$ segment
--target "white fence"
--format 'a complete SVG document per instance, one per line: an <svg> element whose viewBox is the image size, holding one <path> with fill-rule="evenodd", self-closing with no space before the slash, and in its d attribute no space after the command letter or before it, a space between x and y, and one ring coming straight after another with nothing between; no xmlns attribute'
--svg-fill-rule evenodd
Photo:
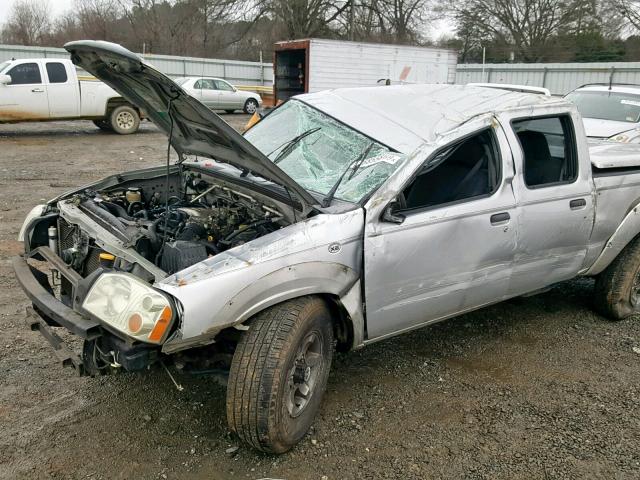
<svg viewBox="0 0 640 480"><path fill-rule="evenodd" d="M558 63L536 64L487 64L483 66L479 64L458 64L455 83L485 82L518 84L548 88L554 94L564 94L583 84L590 83L619 83L640 84L640 62L614 62L610 63ZM271 87L273 83L273 67L271 63L266 63L157 55L147 54L144 58L168 76L211 76L223 78L237 85L260 85ZM60 48L0 45L0 62L13 58L67 58L69 53Z"/></svg>
<svg viewBox="0 0 640 480"><path fill-rule="evenodd" d="M589 83L615 83L640 84L640 62L610 62L608 63L557 63L535 64L487 64L483 66L479 64L458 64L456 74L456 83L463 84L474 82L482 82L516 84L549 88L552 94L565 94L581 85Z"/></svg>
<svg viewBox="0 0 640 480"><path fill-rule="evenodd" d="M254 85L271 86L273 82L273 68L271 63L265 63L230 60L223 60L148 54L143 57L162 72L172 77L185 76L211 76L225 79L236 85ZM61 48L16 46L12 45L0 45L0 62L14 58L69 58L68 52Z"/></svg>

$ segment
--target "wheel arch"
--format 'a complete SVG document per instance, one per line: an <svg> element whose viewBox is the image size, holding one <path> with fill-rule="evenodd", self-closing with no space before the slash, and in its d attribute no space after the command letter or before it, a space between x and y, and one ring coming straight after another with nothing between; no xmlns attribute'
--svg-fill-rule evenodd
<svg viewBox="0 0 640 480"><path fill-rule="evenodd" d="M114 109L120 106L128 106L134 109L137 113L140 119L142 119L142 113L140 109L136 106L132 104L122 97L116 96L117 97L112 97L107 100L105 112L105 116L106 120Z"/></svg>
<svg viewBox="0 0 640 480"><path fill-rule="evenodd" d="M585 274L590 276L599 274L611 264L625 248L632 241L640 235L640 203L636 203L630 210L611 237L607 240L601 253Z"/></svg>
<svg viewBox="0 0 640 480"><path fill-rule="evenodd" d="M360 279L355 271L342 265L316 262L310 262L306 264L300 264L273 272L252 285L253 289L264 289L268 291L267 285L278 284L281 288L277 294L268 295L263 301L257 296L253 298L257 301L244 302L252 305L240 315L235 324L247 322L261 312L276 305L305 296L316 296L322 298L330 312L338 350L344 352L360 347L364 341L365 326L362 305L362 296ZM312 268L317 274L313 277L309 276L305 278L304 271L310 272ZM240 301L241 292L226 305Z"/></svg>

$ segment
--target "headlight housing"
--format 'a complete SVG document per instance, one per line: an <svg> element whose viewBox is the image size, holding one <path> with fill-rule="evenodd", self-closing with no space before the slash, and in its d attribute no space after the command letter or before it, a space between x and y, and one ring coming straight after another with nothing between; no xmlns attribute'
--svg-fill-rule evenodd
<svg viewBox="0 0 640 480"><path fill-rule="evenodd" d="M103 273L92 285L82 304L82 308L86 311L115 329L135 339L149 343L160 344L165 339L174 316L174 307L169 298L136 277L125 273Z"/></svg>
<svg viewBox="0 0 640 480"><path fill-rule="evenodd" d="M623 143L638 143L640 140L640 131L636 129L628 131L609 137L609 140L612 140L616 142Z"/></svg>
<svg viewBox="0 0 640 480"><path fill-rule="evenodd" d="M34 207L30 210L25 219L20 229L18 236L18 241L24 242L27 228L34 219L42 216L45 210L46 206L45 204L41 204Z"/></svg>

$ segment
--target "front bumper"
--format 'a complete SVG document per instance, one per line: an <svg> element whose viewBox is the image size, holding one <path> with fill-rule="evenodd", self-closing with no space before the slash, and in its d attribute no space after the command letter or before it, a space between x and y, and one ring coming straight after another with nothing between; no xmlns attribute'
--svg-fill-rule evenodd
<svg viewBox="0 0 640 480"><path fill-rule="evenodd" d="M31 330L38 330L52 346L63 365L74 368L79 375L92 375L97 373L95 361L94 349L98 346L98 351L107 351L112 358L108 363L131 371L143 369L159 357L159 348L155 346L132 343L115 335L104 328L98 320L87 318L61 302L55 297L45 274L29 264L27 258L37 256L44 259L73 285L74 303L80 303L82 294L88 290L88 285L82 283L87 279L82 279L75 271L70 268L48 247L39 247L26 257L18 256L11 260L17 280L34 307L27 317L27 324ZM81 356L67 349L63 341L51 327L62 327L86 341Z"/></svg>

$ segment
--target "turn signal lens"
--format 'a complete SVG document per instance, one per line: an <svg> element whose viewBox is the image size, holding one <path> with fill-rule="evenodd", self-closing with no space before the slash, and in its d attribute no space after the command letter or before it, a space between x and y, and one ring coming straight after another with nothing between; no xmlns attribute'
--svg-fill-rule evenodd
<svg viewBox="0 0 640 480"><path fill-rule="evenodd" d="M171 309L169 306L165 306L158 319L148 338L152 341L159 342L162 338L170 324L173 314Z"/></svg>

